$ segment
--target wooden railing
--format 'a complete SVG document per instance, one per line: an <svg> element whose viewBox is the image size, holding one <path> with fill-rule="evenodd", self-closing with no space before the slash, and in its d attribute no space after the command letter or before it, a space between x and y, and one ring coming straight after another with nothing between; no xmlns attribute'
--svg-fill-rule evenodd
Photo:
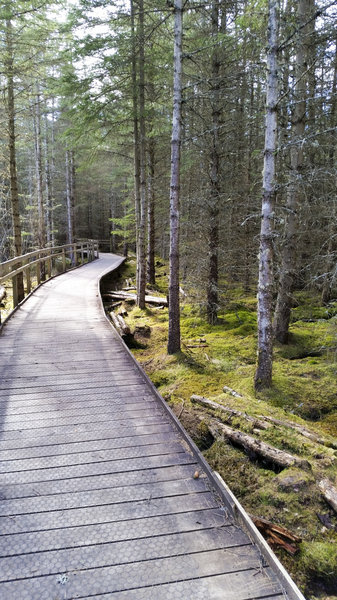
<svg viewBox="0 0 337 600"><path fill-rule="evenodd" d="M0 264L0 285L12 280L13 302L13 309L17 306L22 298L19 298L18 287L18 275L23 272L24 280L24 296L26 296L42 282L53 276L91 261L99 257L98 248L98 242L95 240L82 240L75 243L61 246L40 249L12 259Z"/></svg>

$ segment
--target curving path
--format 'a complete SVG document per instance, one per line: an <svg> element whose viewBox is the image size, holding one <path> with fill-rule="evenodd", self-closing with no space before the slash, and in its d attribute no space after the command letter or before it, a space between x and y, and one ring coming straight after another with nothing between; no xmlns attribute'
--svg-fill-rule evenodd
<svg viewBox="0 0 337 600"><path fill-rule="evenodd" d="M98 280L102 274L116 267L123 259L106 253L98 260L47 282L34 293L5 325L0 338L0 449L1 453L0 496L0 598L6 600L69 600L74 598L124 600L231 600L303 598L290 580L266 559L234 520L221 490L214 493L216 481L204 474L198 479L192 478L195 470L207 469L156 393L105 318L98 293Z"/></svg>

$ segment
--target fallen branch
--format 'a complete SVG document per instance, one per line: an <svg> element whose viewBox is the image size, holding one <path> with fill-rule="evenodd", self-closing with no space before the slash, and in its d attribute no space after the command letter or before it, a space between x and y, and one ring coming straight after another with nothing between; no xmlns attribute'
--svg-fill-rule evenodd
<svg viewBox="0 0 337 600"><path fill-rule="evenodd" d="M257 528L266 538L269 543L283 548L287 552L292 555L295 555L300 549L294 544L299 544L302 540L301 538L283 527L275 524L265 519L251 516L254 523Z"/></svg>
<svg viewBox="0 0 337 600"><path fill-rule="evenodd" d="M228 393L233 396L239 398L243 398L243 396L234 390L227 386L224 386L223 389L224 392L227 393Z"/></svg>
<svg viewBox="0 0 337 600"><path fill-rule="evenodd" d="M337 448L337 443L320 437L320 436L307 430L307 429L302 426L295 423L292 423L271 417L265 416L260 415L260 418L277 425L292 429L296 431L305 437L316 443L329 447L333 448Z"/></svg>
<svg viewBox="0 0 337 600"><path fill-rule="evenodd" d="M116 300L120 300L128 302L136 302L137 298L136 294L132 294L121 290L120 291L108 292L103 295L103 298L106 298ZM155 304L167 306L167 299L163 297L158 297L146 295L145 298L145 302L151 304Z"/></svg>
<svg viewBox="0 0 337 600"><path fill-rule="evenodd" d="M195 395L191 395L191 401L200 405L211 408L213 410L218 410L232 416L244 418L247 421L252 423L256 428L261 429L267 429L272 426L260 420L250 416L245 413L224 406L218 403L201 396Z"/></svg>
<svg viewBox="0 0 337 600"><path fill-rule="evenodd" d="M318 486L323 496L328 503L333 509L337 514L337 490L328 479L322 479L318 484Z"/></svg>
<svg viewBox="0 0 337 600"><path fill-rule="evenodd" d="M281 468L288 468L294 466L305 469L311 468L308 461L271 446L244 433L238 430L235 430L220 422L212 419L209 425L210 433L216 438L223 436L232 442L244 448L247 452L251 452L255 455L260 457L276 465Z"/></svg>
<svg viewBox="0 0 337 600"><path fill-rule="evenodd" d="M186 348L204 348L210 346L206 343L201 343L197 344L184 344Z"/></svg>
<svg viewBox="0 0 337 600"><path fill-rule="evenodd" d="M180 419L180 417L181 417L184 410L185 401L183 400L181 409L178 415L177 416L178 419Z"/></svg>

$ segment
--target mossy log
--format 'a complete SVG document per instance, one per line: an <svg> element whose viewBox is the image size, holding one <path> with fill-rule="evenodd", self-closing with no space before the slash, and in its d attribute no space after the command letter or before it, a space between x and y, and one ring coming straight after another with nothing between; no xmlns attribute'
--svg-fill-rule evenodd
<svg viewBox="0 0 337 600"><path fill-rule="evenodd" d="M130 339L130 337L133 337L130 328L126 323L122 316L113 312L109 312L110 316L113 323L116 329L120 335L123 339Z"/></svg>
<svg viewBox="0 0 337 600"><path fill-rule="evenodd" d="M105 299L120 300L128 302L136 302L137 298L136 294L132 294L121 290L117 291L107 292L103 294L103 298ZM150 304L154 304L158 305L167 306L167 299L164 297L159 297L147 295L145 297L145 302Z"/></svg>
<svg viewBox="0 0 337 600"><path fill-rule="evenodd" d="M267 416L261 416L259 417L271 423L284 427L292 429L308 439L316 443L329 447L337 449L337 443L320 437L320 436L314 433L309 431L304 427L295 423L292 423L271 417Z"/></svg>
<svg viewBox="0 0 337 600"><path fill-rule="evenodd" d="M202 406L206 407L226 413L228 415L236 417L241 417L247 421L252 423L255 428L265 430L271 427L270 424L263 421L250 416L243 412L232 409L224 406L218 403L204 397L196 395L192 395L190 399L194 403L196 403Z"/></svg>
<svg viewBox="0 0 337 600"><path fill-rule="evenodd" d="M209 425L210 433L216 438L223 436L233 443L244 448L248 453L252 453L257 456L281 468L288 468L294 466L305 469L311 468L310 463L306 460L290 454L277 448L271 446L244 433L239 430L235 430L228 426L214 419L212 419Z"/></svg>
<svg viewBox="0 0 337 600"><path fill-rule="evenodd" d="M322 479L318 484L318 486L323 496L328 503L333 509L337 514L337 490L328 479Z"/></svg>

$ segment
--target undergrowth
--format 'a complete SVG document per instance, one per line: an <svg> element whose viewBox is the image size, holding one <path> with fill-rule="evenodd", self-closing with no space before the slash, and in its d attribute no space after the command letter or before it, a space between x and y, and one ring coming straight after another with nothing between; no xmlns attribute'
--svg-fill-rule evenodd
<svg viewBox="0 0 337 600"><path fill-rule="evenodd" d="M213 326L208 324L200 307L187 301L181 307L181 352L171 356L167 355L168 312L166 308L147 307L145 311L128 306L127 322L136 333L137 347L131 349L164 398L179 416L182 423L203 452L210 465L219 472L250 514L268 519L285 527L302 537L299 553L292 558L282 550L273 548L309 600L337 598L337 518L320 493L316 482L326 477L337 484L337 450L326 445L317 444L289 428L276 426L256 434L249 422L238 417L231 420L230 425L257 437L272 445L307 459L311 465L310 471L293 468L277 472L241 450L223 442L214 440L208 431L207 419L210 414L190 403L191 394L203 395L225 405L253 416L269 416L301 425L329 441L336 441L337 430L336 355L337 323L337 301L323 308L312 293L298 293L298 305L293 311L288 346L275 345L273 384L271 389L255 395L253 384L256 359L257 338L256 329L256 298L246 296L237 287L231 291L227 287L223 310L219 313L219 322ZM158 284L150 290L163 295L167 293L166 265L158 264ZM223 392L224 385L232 388L243 397L237 397ZM134 263L126 267L127 277L134 277ZM144 326L150 329L150 337L142 337L141 331Z"/></svg>

